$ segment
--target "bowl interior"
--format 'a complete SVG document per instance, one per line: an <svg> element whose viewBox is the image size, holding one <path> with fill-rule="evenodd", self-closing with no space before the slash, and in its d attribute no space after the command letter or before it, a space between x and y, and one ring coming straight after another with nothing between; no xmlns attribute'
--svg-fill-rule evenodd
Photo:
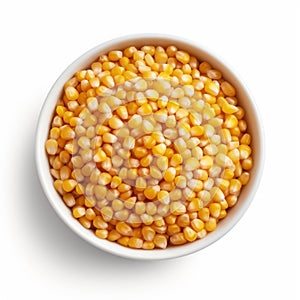
<svg viewBox="0 0 300 300"><path fill-rule="evenodd" d="M194 43L178 37L173 37L155 34L156 35L141 35L129 36L113 40L97 46L84 54L70 65L55 82L46 99L41 112L38 124L36 144L36 160L38 172L41 183L46 195L56 212L69 227L85 240L97 247L108 252L125 257L136 259L163 259L176 257L192 253L206 247L217 240L230 230L238 221L242 216L250 204L253 198L258 186L262 171L263 161L263 139L260 119L255 105L246 87L232 70L230 69L209 51L205 50L205 48ZM176 45L179 48L188 52L202 61L207 61L216 69L220 70L225 78L235 86L237 91L237 97L241 106L245 109L249 132L252 136L252 142L254 166L251 172L251 177L249 183L243 188L236 205L230 209L226 218L219 222L217 228L202 239L189 244L175 247L171 247L164 250L150 250L152 251L130 249L108 241L97 238L94 233L84 228L72 215L70 210L64 203L53 187L53 181L49 171L48 159L44 149L44 145L47 138L54 109L57 102L61 94L65 82L73 76L75 72L88 66L97 59L100 54L104 54L112 50L123 49L132 45L139 47L145 45L153 45L168 46L172 44Z"/></svg>

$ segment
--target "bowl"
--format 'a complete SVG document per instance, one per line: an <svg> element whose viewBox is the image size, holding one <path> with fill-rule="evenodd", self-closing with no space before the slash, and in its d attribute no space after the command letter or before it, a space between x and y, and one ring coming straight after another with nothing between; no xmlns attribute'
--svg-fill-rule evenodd
<svg viewBox="0 0 300 300"><path fill-rule="evenodd" d="M240 219L244 214L253 199L259 184L262 173L264 157L264 148L262 126L262 122L253 99L245 85L241 80L239 76L220 59L203 45L175 36L156 34L138 34L117 38L101 44L90 50L81 56L70 65L66 69L55 82L46 98L40 114L37 127L36 142L36 151L35 155L38 174L42 187L50 203L58 215L75 233L86 241L98 248L109 253L127 258L143 260L151 260L168 259L182 256L190 254L200 250L212 244L226 234ZM176 45L179 48L188 52L201 60L207 61L216 69L220 70L226 79L234 85L237 91L237 95L239 102L246 112L246 119L249 126L249 131L252 136L252 144L254 165L251 171L251 177L249 182L242 190L236 205L230 209L227 216L220 222L215 230L202 239L181 246L171 247L161 250L140 250L128 248L109 241L100 239L91 231L83 227L72 215L71 211L65 204L53 186L53 180L50 173L48 160L44 146L47 139L54 108L61 93L65 82L73 76L75 72L86 67L99 57L100 54L104 54L112 50L125 48L132 45L138 47L144 45L154 45L167 46L172 44Z"/></svg>

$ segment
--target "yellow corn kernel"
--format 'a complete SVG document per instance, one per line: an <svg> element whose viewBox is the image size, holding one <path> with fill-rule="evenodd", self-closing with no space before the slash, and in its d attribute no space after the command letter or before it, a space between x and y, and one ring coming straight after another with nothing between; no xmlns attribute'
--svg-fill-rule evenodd
<svg viewBox="0 0 300 300"><path fill-rule="evenodd" d="M204 88L206 93L208 93L208 94L213 96L217 96L219 93L220 88L218 82L216 81L207 81ZM211 104L215 103L215 98L214 101L211 103L210 101L206 101Z"/></svg>
<svg viewBox="0 0 300 300"><path fill-rule="evenodd" d="M58 148L58 144L56 140L52 139L48 139L46 142L45 146L46 150L49 155L55 155L57 152Z"/></svg>
<svg viewBox="0 0 300 300"><path fill-rule="evenodd" d="M73 87L72 86L68 86L65 90L65 94L67 99L71 101L77 100L79 96L79 94L77 90Z"/></svg>
<svg viewBox="0 0 300 300"><path fill-rule="evenodd" d="M191 227L187 226L188 227L185 227L183 231L185 239L190 242L192 242L196 240L197 239L197 235L196 231L194 231Z"/></svg>
<svg viewBox="0 0 300 300"><path fill-rule="evenodd" d="M174 234L170 238L170 243L174 245L181 245L186 243L187 241L183 233L182 232Z"/></svg>
<svg viewBox="0 0 300 300"><path fill-rule="evenodd" d="M123 127L124 124L118 117L114 116L112 117L108 120L108 122L109 126L113 129L118 129L122 127Z"/></svg>
<svg viewBox="0 0 300 300"><path fill-rule="evenodd" d="M209 206L209 210L212 217L216 218L220 218L219 217L221 210L221 205L218 203L211 203Z"/></svg>
<svg viewBox="0 0 300 300"><path fill-rule="evenodd" d="M227 128L232 129L236 127L237 127L238 123L238 120L235 115L227 115L224 122L224 126Z"/></svg>
<svg viewBox="0 0 300 300"><path fill-rule="evenodd" d="M203 207L203 203L201 199L197 198L193 198L193 200L191 200L188 206L187 210L190 212L196 212L200 210Z"/></svg>
<svg viewBox="0 0 300 300"><path fill-rule="evenodd" d="M127 223L123 222L118 222L116 225L116 229L121 235L128 236L132 236L133 232L132 229Z"/></svg>
<svg viewBox="0 0 300 300"><path fill-rule="evenodd" d="M174 223L169 225L167 229L167 233L171 236L175 234L180 232L181 230L179 225L175 224L175 221ZM176 217L172 215L171 215L169 216Z"/></svg>
<svg viewBox="0 0 300 300"><path fill-rule="evenodd" d="M166 170L165 171L163 175L164 180L167 182L173 182L175 178L176 174L176 169L174 167L170 167Z"/></svg>
<svg viewBox="0 0 300 300"><path fill-rule="evenodd" d="M243 172L240 176L239 178L238 178L242 185L246 185L249 181L250 177L250 173L248 172Z"/></svg>
<svg viewBox="0 0 300 300"><path fill-rule="evenodd" d="M193 229L197 232L199 232L204 229L204 225L205 226L203 221L197 218L196 218L191 221L191 225L192 229Z"/></svg>
<svg viewBox="0 0 300 300"><path fill-rule="evenodd" d="M172 167L176 167L180 165L181 163L182 165L183 160L182 156L179 154L177 153L173 155L170 160L170 164Z"/></svg>
<svg viewBox="0 0 300 300"><path fill-rule="evenodd" d="M203 135L204 133L204 128L200 125L195 125L197 126L192 126L190 130L190 132L191 136L195 136L198 137Z"/></svg>
<svg viewBox="0 0 300 300"><path fill-rule="evenodd" d="M117 61L121 59L119 58L122 58L123 54L122 51L113 50L115 51L110 51L108 54L108 56L109 60L113 61Z"/></svg>
<svg viewBox="0 0 300 300"><path fill-rule="evenodd" d="M160 188L158 187L160 186L148 186L150 187L146 187L144 191L144 194L146 198L152 200L156 198L157 194L158 193Z"/></svg>
<svg viewBox="0 0 300 300"><path fill-rule="evenodd" d="M232 114L237 112L238 110L239 109L235 106L230 104L226 101L222 106L222 111L226 114Z"/></svg>
<svg viewBox="0 0 300 300"><path fill-rule="evenodd" d="M198 213L198 217L204 222L207 222L209 218L210 214L209 208L205 207L203 208L201 208Z"/></svg>
<svg viewBox="0 0 300 300"><path fill-rule="evenodd" d="M108 237L108 230L104 229L96 229L95 233L98 238L105 239Z"/></svg>
<svg viewBox="0 0 300 300"><path fill-rule="evenodd" d="M155 231L152 227L148 226L144 226L142 229L142 235L145 241L153 241L154 238L156 233Z"/></svg>
<svg viewBox="0 0 300 300"><path fill-rule="evenodd" d="M236 95L236 91L234 87L228 82L227 81L223 81L221 84L221 88L223 92L226 96L234 97Z"/></svg>
<svg viewBox="0 0 300 300"><path fill-rule="evenodd" d="M70 192L76 187L77 183L77 181L73 179L65 179L67 180L63 180L63 184L62 186L64 191L69 192Z"/></svg>
<svg viewBox="0 0 300 300"><path fill-rule="evenodd" d="M121 238L121 234L116 231L117 230L113 230L109 232L107 238L109 241L113 241L112 242L117 240Z"/></svg>
<svg viewBox="0 0 300 300"><path fill-rule="evenodd" d="M103 77L101 80L104 85L109 88L113 88L115 85L114 78L112 76L108 75L108 76Z"/></svg>
<svg viewBox="0 0 300 300"><path fill-rule="evenodd" d="M177 51L175 56L177 60L183 64L188 64L190 60L190 56L187 52L183 51Z"/></svg>
<svg viewBox="0 0 300 300"><path fill-rule="evenodd" d="M240 143L241 141L241 144L248 145L250 145L251 141L251 137L250 134L246 133L241 137Z"/></svg>
<svg viewBox="0 0 300 300"><path fill-rule="evenodd" d="M103 134L103 142L111 144L113 144L117 142L118 138L113 134L107 132Z"/></svg>
<svg viewBox="0 0 300 300"><path fill-rule="evenodd" d="M210 232L214 230L215 230L215 229L217 225L216 219L212 217L211 216L208 220L208 221L205 222L205 227L206 231Z"/></svg>
<svg viewBox="0 0 300 300"><path fill-rule="evenodd" d="M84 207L76 206L78 207L74 207L72 211L72 213L75 218L79 218L85 215L86 211Z"/></svg>
<svg viewBox="0 0 300 300"><path fill-rule="evenodd" d="M152 89L148 89L145 93L145 96L150 100L155 101L159 98L159 94L156 90Z"/></svg>
<svg viewBox="0 0 300 300"><path fill-rule="evenodd" d="M176 176L174 181L176 186L180 188L185 188L187 184L187 180L185 176L179 175L180 176Z"/></svg>
<svg viewBox="0 0 300 300"><path fill-rule="evenodd" d="M248 158L243 160L242 163L242 168L247 171L251 170L253 166L253 162L252 157L248 157Z"/></svg>
<svg viewBox="0 0 300 300"><path fill-rule="evenodd" d="M239 146L240 159L242 160L246 159L250 156L252 152L251 148L247 145L242 144L242 145Z"/></svg>
<svg viewBox="0 0 300 300"><path fill-rule="evenodd" d="M102 172L99 176L98 183L102 185L106 185L110 183L112 178L110 174L105 172Z"/></svg>
<svg viewBox="0 0 300 300"><path fill-rule="evenodd" d="M229 193L232 194L236 195L239 194L240 191L242 186L241 182L237 179L231 179L229 189Z"/></svg>
<svg viewBox="0 0 300 300"><path fill-rule="evenodd" d="M142 248L143 244L143 240L139 238L135 237L131 237L128 242L128 246L131 248L138 249Z"/></svg>
<svg viewBox="0 0 300 300"><path fill-rule="evenodd" d="M165 235L160 234L156 234L153 240L154 243L156 247L163 249L165 249L167 246L167 240L165 236Z"/></svg>

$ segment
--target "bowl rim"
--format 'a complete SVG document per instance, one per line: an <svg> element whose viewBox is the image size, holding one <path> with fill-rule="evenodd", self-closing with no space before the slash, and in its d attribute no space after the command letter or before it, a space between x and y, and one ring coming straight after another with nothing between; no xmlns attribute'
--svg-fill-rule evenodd
<svg viewBox="0 0 300 300"><path fill-rule="evenodd" d="M245 213L252 201L255 195L262 177L265 153L263 124L261 116L254 99L241 77L234 68L217 55L210 49L198 43L182 37L168 34L148 33L140 33L118 37L97 45L83 54L75 60L65 69L54 83L48 93L41 109L37 124L35 147L35 163L39 179L44 192L53 209L69 228L87 242L100 249L109 253L126 258L141 260L158 260L174 258L191 254L205 248L218 240L231 230L237 223ZM162 250L158 249L154 249L150 251L126 248L121 245L97 238L90 230L86 229L70 214L70 210L64 203L53 187L52 181L49 181L49 167L46 169L45 160L46 154L44 150L45 136L45 129L48 136L50 124L46 124L44 120L51 118L54 110L48 110L57 103L52 98L61 90L64 84L75 72L69 77L68 77L73 71L89 64L88 61L92 62L91 58L106 52L120 44L129 45L145 44L152 41L158 41L152 43L159 46L159 42L179 45L183 45L186 48L191 48L214 61L213 65L220 65L239 85L247 99L247 105L250 105L256 127L256 136L258 147L254 149L257 154L255 165L256 165L255 178L251 178L252 184L243 200L243 204L231 218L225 222L227 224L216 230L208 234L205 238L191 243ZM69 214L65 213L68 209ZM221 221L224 222L227 218Z"/></svg>

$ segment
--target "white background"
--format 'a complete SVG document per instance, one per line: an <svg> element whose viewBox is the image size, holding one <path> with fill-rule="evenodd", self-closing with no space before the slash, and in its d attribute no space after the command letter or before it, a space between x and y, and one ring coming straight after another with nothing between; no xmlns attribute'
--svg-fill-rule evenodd
<svg viewBox="0 0 300 300"><path fill-rule="evenodd" d="M193 1L189 0L175 1L133 1L129 0L93 1L11 1L1 1L0 8L0 102L1 106L0 129L1 138L0 209L0 268L1 272L0 289L1 299L153 299L296 299L296 280L299 284L299 239L299 171L299 142L299 82L299 24L296 20L300 15L296 8L296 1ZM207 46L236 69L248 86L255 98L264 122L266 145L266 158L264 176L253 203L241 221L223 238L211 246L195 254L182 258L166 261L150 262L132 261L106 254L87 244L68 229L53 211L42 191L35 171L34 154L35 130L39 113L47 93L58 76L73 60L97 44L122 35L142 32L168 33L186 37Z"/></svg>

